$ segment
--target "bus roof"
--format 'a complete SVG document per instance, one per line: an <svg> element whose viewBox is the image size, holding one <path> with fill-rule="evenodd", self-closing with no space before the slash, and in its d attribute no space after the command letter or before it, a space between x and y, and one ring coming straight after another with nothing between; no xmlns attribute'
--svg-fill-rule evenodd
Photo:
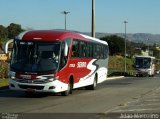
<svg viewBox="0 0 160 119"><path fill-rule="evenodd" d="M155 57L151 56L135 56L135 58L148 58L155 59Z"/></svg>
<svg viewBox="0 0 160 119"><path fill-rule="evenodd" d="M62 40L66 38L71 38L80 39L85 41L96 42L101 43L107 45L108 45L107 42L100 40L96 38L91 37L86 35L81 34L67 31L57 30L34 30L30 31L26 31L20 34L15 38L19 40L30 41L51 41L49 42L53 41Z"/></svg>
<svg viewBox="0 0 160 119"><path fill-rule="evenodd" d="M79 34L86 38L91 40L97 42L108 45L108 43L106 41L100 40L96 38L85 35L81 34Z"/></svg>

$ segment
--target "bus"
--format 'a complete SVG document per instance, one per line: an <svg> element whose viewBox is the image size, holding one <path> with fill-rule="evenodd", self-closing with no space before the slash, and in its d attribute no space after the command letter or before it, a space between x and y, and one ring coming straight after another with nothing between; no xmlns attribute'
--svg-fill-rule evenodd
<svg viewBox="0 0 160 119"><path fill-rule="evenodd" d="M19 35L13 40L7 42L13 42L13 49L11 57L10 66L10 70L9 75L10 79L9 88L12 90L18 90L23 91L27 93L40 92L47 92L60 93L65 96L71 94L73 89L84 87L88 89L94 90L96 88L97 84L102 82L107 79L109 50L107 42L99 40L99 39L91 37L77 33L65 31L49 30L35 30L29 31L24 32ZM6 43L5 48L7 54L8 43Z"/></svg>
<svg viewBox="0 0 160 119"><path fill-rule="evenodd" d="M135 58L135 62L136 76L154 76L155 74L155 57L149 56L136 56Z"/></svg>

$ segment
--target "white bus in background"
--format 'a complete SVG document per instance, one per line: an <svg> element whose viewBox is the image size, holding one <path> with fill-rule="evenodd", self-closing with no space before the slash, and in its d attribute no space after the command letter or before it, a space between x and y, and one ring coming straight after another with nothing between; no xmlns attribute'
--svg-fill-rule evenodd
<svg viewBox="0 0 160 119"><path fill-rule="evenodd" d="M155 74L155 57L149 56L135 56L135 62L136 76L154 76Z"/></svg>

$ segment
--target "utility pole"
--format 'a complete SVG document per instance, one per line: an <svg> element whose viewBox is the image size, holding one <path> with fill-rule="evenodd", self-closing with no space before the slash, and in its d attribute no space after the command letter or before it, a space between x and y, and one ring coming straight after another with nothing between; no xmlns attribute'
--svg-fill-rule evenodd
<svg viewBox="0 0 160 119"><path fill-rule="evenodd" d="M127 69L126 64L126 53L127 55L126 48L126 37L127 39L126 32L126 24L129 22L125 21L124 20L125 28L125 74Z"/></svg>
<svg viewBox="0 0 160 119"><path fill-rule="evenodd" d="M148 45L148 56L150 56L150 52L149 43L149 38L147 39Z"/></svg>
<svg viewBox="0 0 160 119"><path fill-rule="evenodd" d="M92 29L91 27L92 31L91 29L92 33L92 37L95 37L95 0L92 0Z"/></svg>
<svg viewBox="0 0 160 119"><path fill-rule="evenodd" d="M63 11L62 14L64 14L65 18L65 30L67 30L67 19L66 21L67 14L71 13L67 11Z"/></svg>

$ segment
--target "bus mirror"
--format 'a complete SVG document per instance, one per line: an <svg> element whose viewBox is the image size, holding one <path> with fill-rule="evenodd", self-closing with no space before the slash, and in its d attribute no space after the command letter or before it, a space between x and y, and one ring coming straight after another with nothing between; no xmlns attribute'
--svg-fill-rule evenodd
<svg viewBox="0 0 160 119"><path fill-rule="evenodd" d="M68 45L66 41L65 43L65 47L64 52L64 56L68 56Z"/></svg>
<svg viewBox="0 0 160 119"><path fill-rule="evenodd" d="M6 54L8 53L8 50L9 44L13 42L13 39L11 39L9 40L3 44L3 49Z"/></svg>

